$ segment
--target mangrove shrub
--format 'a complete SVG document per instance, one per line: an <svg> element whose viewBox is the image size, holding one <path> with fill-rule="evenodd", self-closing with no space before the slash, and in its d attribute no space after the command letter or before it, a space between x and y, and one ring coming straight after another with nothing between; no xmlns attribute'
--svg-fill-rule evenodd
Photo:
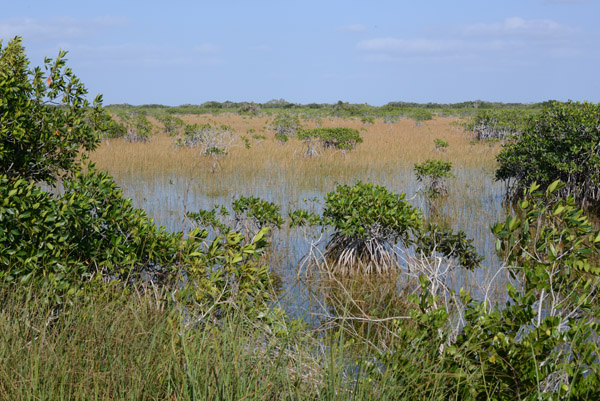
<svg viewBox="0 0 600 401"><path fill-rule="evenodd" d="M481 259L464 233L454 233L450 230L443 230L434 225L424 224L419 210L408 203L404 193L398 194L382 186L359 182L353 186L341 185L326 195L324 208L321 216L305 210L296 210L289 213L291 226L321 226L332 230L325 249L325 263L331 271L344 274L351 273L382 273L391 268L399 266L398 253L400 244L403 252L412 247L425 258L438 254L445 257L457 259L463 267L472 268L477 267Z"/></svg>
<svg viewBox="0 0 600 401"><path fill-rule="evenodd" d="M19 37L15 37L3 48L0 42L0 173L10 180L20 178L35 181L43 181L52 184L62 177L78 169L78 160L79 156L96 148L100 140L98 133L109 129L110 118L102 107L102 98L99 94L91 104L86 98L87 89L66 65L66 52L61 51L55 60L46 57L44 72L39 66L31 70Z"/></svg>
<svg viewBox="0 0 600 401"><path fill-rule="evenodd" d="M497 156L498 164L496 179L507 181L507 195L514 198L520 195L524 190L534 182L546 187L555 180L560 180L566 184L561 190L562 195L572 195L576 201L583 205L597 208L600 204L600 104L572 102L554 102L537 115L528 119L523 134L505 145L501 153Z"/></svg>
<svg viewBox="0 0 600 401"><path fill-rule="evenodd" d="M414 170L418 181L426 184L426 195L432 197L444 196L447 195L448 191L446 180L454 177L452 170L452 163L450 162L439 160L431 160L431 159L421 163L414 164Z"/></svg>
<svg viewBox="0 0 600 401"><path fill-rule="evenodd" d="M363 141L358 130L350 128L339 127L337 128L326 128L304 129L298 131L297 138L303 141L307 144L307 151L304 153L308 156L313 156L316 152L315 143L319 143L324 148L332 148L346 151L347 150L352 150L358 143L362 143Z"/></svg>

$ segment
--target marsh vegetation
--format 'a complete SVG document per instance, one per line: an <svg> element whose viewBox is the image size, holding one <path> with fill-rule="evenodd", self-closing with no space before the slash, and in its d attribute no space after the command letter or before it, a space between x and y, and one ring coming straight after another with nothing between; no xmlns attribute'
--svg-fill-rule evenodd
<svg viewBox="0 0 600 401"><path fill-rule="evenodd" d="M600 232L596 224L600 128L599 105L574 103L505 107L480 102L457 105L420 105L393 102L380 108L344 103L299 106L281 100L261 104L210 103L176 108L117 106L104 110L100 97L88 103L85 88L67 67L62 54L43 69L30 69L18 37L0 50L0 196L0 399L140 399L157 400L236 399L598 399L600 378L598 354ZM511 179L508 188L496 178Z"/></svg>

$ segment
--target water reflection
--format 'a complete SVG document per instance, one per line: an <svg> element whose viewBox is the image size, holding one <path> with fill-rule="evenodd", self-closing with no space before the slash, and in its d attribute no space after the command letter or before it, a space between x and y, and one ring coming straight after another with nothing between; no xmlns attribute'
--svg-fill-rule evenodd
<svg viewBox="0 0 600 401"><path fill-rule="evenodd" d="M476 297L501 264L494 250L494 239L489 229L490 224L503 219L505 213L502 206L503 185L494 181L492 173L486 169L459 167L455 170L456 178L449 182L449 196L432 205L423 197L411 169L401 167L391 171L365 171L338 182L338 178L326 176L304 177L301 185L274 169L271 174L259 174L252 176L229 177L221 182L217 173L213 182L203 182L187 175L159 174L146 175L122 173L115 176L125 195L132 198L135 205L146 210L149 216L172 232L187 231L189 227L184 218L186 212L211 208L217 205L230 206L233 199L240 196L255 196L280 205L285 216L290 208L306 207L305 200L314 199L322 200L326 193L334 190L338 184L353 184L357 181L372 182L386 187L397 192L404 192L411 203L423 210L425 217L430 217L435 221L456 230L463 230L472 238L479 253L484 256L483 267L474 272L460 275L454 285L457 289L463 287L470 289ZM301 314L316 307L305 283L297 281L297 271L299 262L309 249L309 245L301 230L283 228L274 233L274 249L268 259L269 265L281 278L283 285L282 301L285 308L293 314ZM494 291L502 292L504 283L500 282ZM322 205L312 203L313 207L319 212Z"/></svg>

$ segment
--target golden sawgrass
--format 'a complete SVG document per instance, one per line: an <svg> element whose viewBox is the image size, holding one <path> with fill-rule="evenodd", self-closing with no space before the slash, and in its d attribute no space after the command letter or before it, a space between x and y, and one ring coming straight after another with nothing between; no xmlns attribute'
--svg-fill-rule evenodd
<svg viewBox="0 0 600 401"><path fill-rule="evenodd" d="M451 161L458 168L493 168L496 149L480 144L472 146L470 137L452 124L457 120L453 118L437 118L417 126L413 120L404 119L389 124L377 119L374 125L365 126L357 119L325 118L321 124L326 127L341 126L367 130L362 133L365 141L354 150L346 153L329 150L316 157L310 158L304 157L305 144L293 138L283 146L274 140L273 132L264 129L268 124L268 119L263 117L250 118L232 114L183 116L187 123L202 123L211 121L232 126L237 137L228 156L220 161L220 168L215 174L211 173L211 162L196 149L175 148L174 139L163 134L156 135L150 143L129 143L119 139L106 140L90 158L102 169L107 171L116 177L133 174L148 175L173 174L200 177L205 181L228 181L228 175L241 175L272 174L278 176L299 179L301 185L306 180L305 187L313 187L320 180L314 175L331 176L343 182L347 178L369 172L390 173L399 169L412 169L413 164L433 157ZM435 151L433 141L437 138L449 141L449 147L445 152ZM246 132L253 128L257 134L267 136L265 140L255 140ZM253 145L247 150L239 138L242 134L248 137ZM313 121L304 121L304 126L313 127Z"/></svg>

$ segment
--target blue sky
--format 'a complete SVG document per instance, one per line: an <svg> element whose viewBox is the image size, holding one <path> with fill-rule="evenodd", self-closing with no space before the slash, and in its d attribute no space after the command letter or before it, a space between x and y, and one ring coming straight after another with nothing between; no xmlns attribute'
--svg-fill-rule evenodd
<svg viewBox="0 0 600 401"><path fill-rule="evenodd" d="M102 93L106 104L114 103L179 105L188 103L197 104L211 100L251 101L262 102L280 98L299 103L344 101L381 105L390 101L453 102L472 100L531 102L551 99L600 101L600 0L565 0L389 1L385 0L353 1L322 0L318 1L127 1L3 1L0 14L0 39L6 41L16 35L22 36L32 64L41 65L44 56L55 57L59 49L69 50L69 64L93 94Z"/></svg>

